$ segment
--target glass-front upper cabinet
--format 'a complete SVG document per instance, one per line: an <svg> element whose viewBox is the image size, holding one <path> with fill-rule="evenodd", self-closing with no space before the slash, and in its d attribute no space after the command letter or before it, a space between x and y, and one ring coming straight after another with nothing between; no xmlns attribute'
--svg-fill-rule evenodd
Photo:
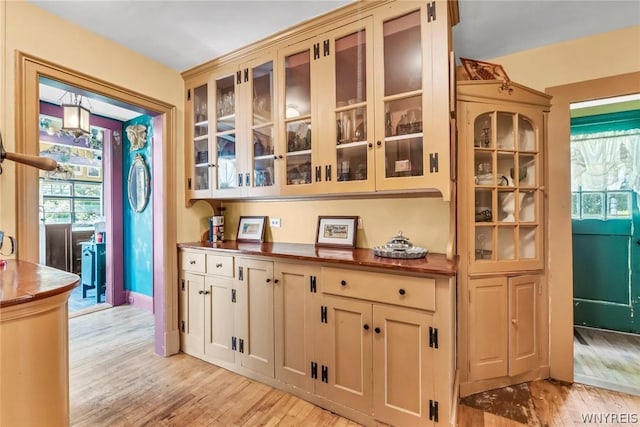
<svg viewBox="0 0 640 427"><path fill-rule="evenodd" d="M371 18L364 18L355 23L345 25L316 37L286 48L280 54L284 70L282 86L284 95L283 111L284 115L285 162L286 166L283 189L286 194L308 194L372 190L374 186L373 157L373 108L370 103L373 98Z"/></svg>
<svg viewBox="0 0 640 427"><path fill-rule="evenodd" d="M382 53L376 60L376 144L376 189L424 189L433 188L441 191L446 200L449 196L449 114L448 55L445 35L447 26L445 2L424 3L400 2L397 7L382 12L376 21L376 42Z"/></svg>
<svg viewBox="0 0 640 427"><path fill-rule="evenodd" d="M216 190L224 190L227 192L232 193L244 183L244 176L240 176L238 172L237 141L237 122L238 118L236 114L237 99L236 88L236 73L232 72L214 79L215 88L215 136L216 158L214 167L216 171Z"/></svg>
<svg viewBox="0 0 640 427"><path fill-rule="evenodd" d="M189 122L185 124L188 130L187 134L193 148L191 156L191 169L187 175L187 193L191 196L188 198L197 198L206 197L211 190L212 182L210 146L209 117L209 96L207 83L198 82L192 87L187 89L187 100L186 105L187 115Z"/></svg>
<svg viewBox="0 0 640 427"><path fill-rule="evenodd" d="M542 153L544 133L544 117L542 109L506 104L475 104L463 105L465 115L461 140L465 144L464 151L467 155L462 164L466 170L465 175L470 185L465 187L469 190L467 207L473 215L469 220L470 227L469 242L470 272L479 272L505 270L518 270L524 268L542 268L542 255L544 231L543 210ZM512 87L510 91L532 99L528 102L542 103L548 100L543 94L537 97L519 87ZM496 90L494 96L500 96L501 81L492 85L479 83L475 90L485 89L482 95L490 95L489 86ZM473 89L459 84L460 95Z"/></svg>
<svg viewBox="0 0 640 427"><path fill-rule="evenodd" d="M251 178L250 186L252 194L275 194L279 187L279 166L284 156L275 149L276 142L274 84L274 60L269 60L264 62L258 60L258 64L250 67L250 95L251 101L249 105L251 112L249 126L251 130L250 152Z"/></svg>

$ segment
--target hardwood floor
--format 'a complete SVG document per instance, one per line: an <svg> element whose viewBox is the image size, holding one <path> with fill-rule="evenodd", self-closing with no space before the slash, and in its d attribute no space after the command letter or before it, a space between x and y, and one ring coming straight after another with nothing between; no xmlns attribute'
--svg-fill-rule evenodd
<svg viewBox="0 0 640 427"><path fill-rule="evenodd" d="M153 318L151 314L129 306L121 306L70 319L70 402L72 426L291 426L355 426L359 425L289 394L250 380L192 357L182 354L164 358L153 354ZM528 417L527 425L491 412L493 408L482 410L459 404L459 425L472 427L537 425L546 426L569 426L583 424L581 416L595 413L633 414L640 418L640 398L581 385L567 385L544 381L538 381L527 384L535 413Z"/></svg>
<svg viewBox="0 0 640 427"><path fill-rule="evenodd" d="M583 327L574 327L574 380L578 382L624 392L640 396L640 335L636 335Z"/></svg>

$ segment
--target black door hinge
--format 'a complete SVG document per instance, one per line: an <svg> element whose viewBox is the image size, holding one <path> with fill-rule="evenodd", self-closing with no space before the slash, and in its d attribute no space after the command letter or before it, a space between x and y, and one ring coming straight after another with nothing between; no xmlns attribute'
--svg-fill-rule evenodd
<svg viewBox="0 0 640 427"><path fill-rule="evenodd" d="M242 73L240 70L236 72L236 84L238 84L238 85L242 83Z"/></svg>
<svg viewBox="0 0 640 427"><path fill-rule="evenodd" d="M232 351L236 351L237 347L237 341L236 337L231 336L231 347Z"/></svg>
<svg viewBox="0 0 640 427"><path fill-rule="evenodd" d="M328 56L330 53L330 44L328 39L323 41L323 56Z"/></svg>
<svg viewBox="0 0 640 427"><path fill-rule="evenodd" d="M429 327L429 347L438 348L438 330L437 328Z"/></svg>
<svg viewBox="0 0 640 427"><path fill-rule="evenodd" d="M244 341L243 339L239 339L238 341L238 345L239 349L237 350L241 353L244 353Z"/></svg>
<svg viewBox="0 0 640 427"><path fill-rule="evenodd" d="M317 292L316 283L316 277L314 276L310 276L310 291L311 293L315 293Z"/></svg>
<svg viewBox="0 0 640 427"><path fill-rule="evenodd" d="M320 48L319 43L317 43L313 45L313 56L314 60L319 59L320 55Z"/></svg>
<svg viewBox="0 0 640 427"><path fill-rule="evenodd" d="M190 178L188 178L188 189L191 190L192 188L192 179Z"/></svg>
<svg viewBox="0 0 640 427"><path fill-rule="evenodd" d="M187 92L187 101L190 101L191 99L191 89L188 89Z"/></svg>
<svg viewBox="0 0 640 427"><path fill-rule="evenodd" d="M427 22L435 21L436 19L436 2L434 1L431 3L427 3Z"/></svg>
<svg viewBox="0 0 640 427"><path fill-rule="evenodd" d="M232 303L236 303L236 289L232 289L231 294L231 301Z"/></svg>
<svg viewBox="0 0 640 427"><path fill-rule="evenodd" d="M248 82L249 80L249 70L250 69L246 68L244 70L244 82Z"/></svg>
<svg viewBox="0 0 640 427"><path fill-rule="evenodd" d="M313 379L317 379L317 363L312 361L311 364L311 378Z"/></svg>
<svg viewBox="0 0 640 427"><path fill-rule="evenodd" d="M321 323L327 323L327 308L326 306L322 306L320 307L321 311Z"/></svg>
<svg viewBox="0 0 640 427"><path fill-rule="evenodd" d="M433 420L434 422L438 422L438 405L439 407L438 401L429 400L429 420Z"/></svg>
<svg viewBox="0 0 640 427"><path fill-rule="evenodd" d="M243 279L243 267L238 267L238 278L241 282Z"/></svg>
<svg viewBox="0 0 640 427"><path fill-rule="evenodd" d="M184 292L185 288L185 281L183 278L181 281L181 290L183 290Z"/></svg>
<svg viewBox="0 0 640 427"><path fill-rule="evenodd" d="M328 383L328 367L324 365L322 365L321 372L321 381L325 383Z"/></svg>
<svg viewBox="0 0 640 427"><path fill-rule="evenodd" d="M180 323L180 328L181 332L185 332L186 327L185 326L185 322L183 319Z"/></svg>
<svg viewBox="0 0 640 427"><path fill-rule="evenodd" d="M438 153L430 153L429 156L429 167L430 173L438 172L439 168L438 155Z"/></svg>

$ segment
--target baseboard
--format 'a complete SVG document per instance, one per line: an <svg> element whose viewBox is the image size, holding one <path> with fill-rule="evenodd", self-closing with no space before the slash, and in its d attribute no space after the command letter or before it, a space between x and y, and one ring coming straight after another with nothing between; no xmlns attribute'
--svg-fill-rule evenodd
<svg viewBox="0 0 640 427"><path fill-rule="evenodd" d="M125 297L128 304L141 309L153 313L154 311L153 302L153 298L154 297L127 290L125 292Z"/></svg>

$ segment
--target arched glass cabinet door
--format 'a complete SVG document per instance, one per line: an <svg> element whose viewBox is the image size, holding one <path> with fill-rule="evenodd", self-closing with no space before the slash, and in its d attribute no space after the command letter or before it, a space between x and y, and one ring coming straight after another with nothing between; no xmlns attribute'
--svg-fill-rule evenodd
<svg viewBox="0 0 640 427"><path fill-rule="evenodd" d="M128 176L128 197L131 208L137 213L144 211L148 202L150 193L150 175L143 157L137 153L131 165Z"/></svg>

